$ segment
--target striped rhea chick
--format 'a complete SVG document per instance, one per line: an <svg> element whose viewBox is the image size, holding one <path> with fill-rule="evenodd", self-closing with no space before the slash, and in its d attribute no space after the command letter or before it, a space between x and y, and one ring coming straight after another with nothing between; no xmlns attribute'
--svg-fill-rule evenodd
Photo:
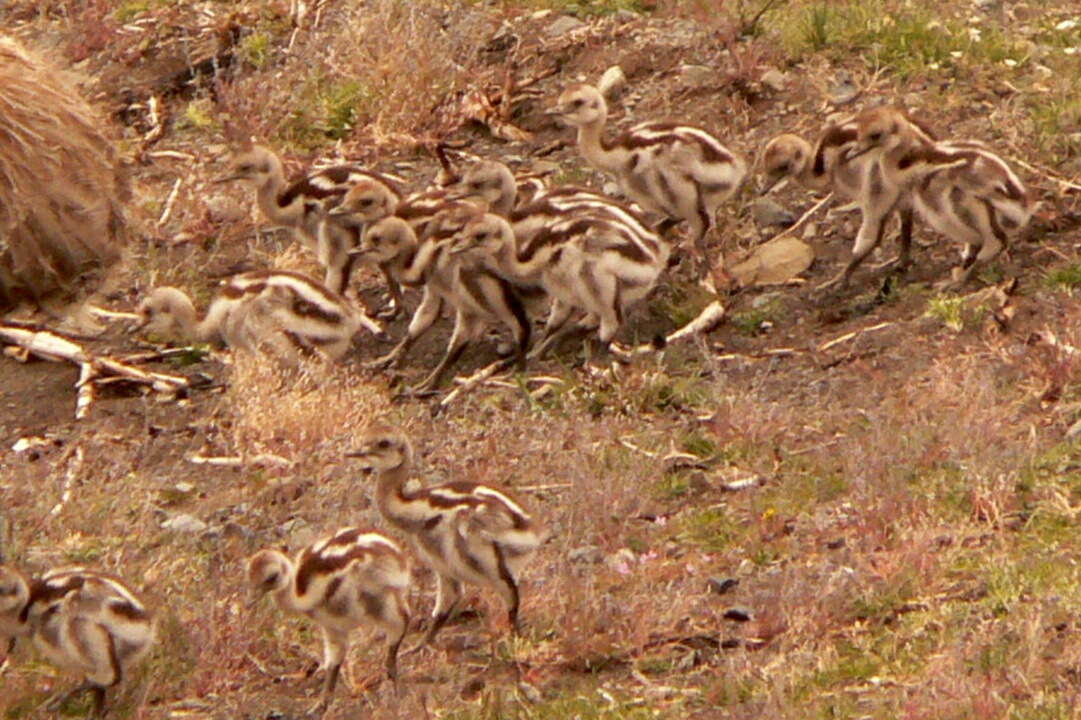
<svg viewBox="0 0 1081 720"><path fill-rule="evenodd" d="M779 190L792 181L812 191L829 192L846 203L845 209L868 207L877 236L881 234L889 215L895 210L900 217L899 256L888 264L904 266L909 262L913 225L913 208L905 195L883 206L861 204L860 200L874 170L874 159L868 156L849 157L857 142L857 126L853 115L828 124L814 145L795 134L782 134L772 139L762 153L761 169L765 177L765 184L761 191L762 195ZM871 248L857 256L856 252L843 271L823 286L843 285ZM920 126L915 127L930 140L930 133Z"/></svg>
<svg viewBox="0 0 1081 720"><path fill-rule="evenodd" d="M239 274L223 282L216 297L204 317L200 319L190 298L181 290L171 287L160 287L152 290L137 306L138 327L174 339L189 341L221 342L230 347L252 351L265 350L288 364L295 364L301 354L317 353L336 359L344 355L351 346L354 336L362 326L378 336L384 335L381 326L344 298L315 281L295 272L263 270Z"/></svg>
<svg viewBox="0 0 1081 720"><path fill-rule="evenodd" d="M627 225L644 238L656 237L638 208L625 205L612 198L586 188L568 185L553 187L537 186L533 178L516 178L506 165L498 161L486 160L474 164L467 169L457 187L452 190L453 196L468 199L475 198L487 204L489 211L506 218L510 221L519 242L527 242L546 226L565 218L568 213L583 209L608 216Z"/></svg>
<svg viewBox="0 0 1081 720"><path fill-rule="evenodd" d="M910 196L917 213L935 230L964 244L961 265L953 271L950 285L959 286L967 282L978 265L990 262L1027 226L1037 205L1024 184L1003 159L981 142L968 140L932 141L901 108L886 106L865 111L856 117L857 145L848 153L851 158L869 155L874 161L861 194L864 217L853 253L853 263L874 247L881 235L881 226L874 223L886 207Z"/></svg>
<svg viewBox="0 0 1081 720"><path fill-rule="evenodd" d="M407 594L410 583L410 568L405 555L394 541L377 532L350 527L344 528L302 549L292 560L280 551L268 549L259 551L248 560L247 572L250 589L255 595L253 602L268 593L282 609L308 616L322 628L324 643L323 667L325 678L322 695L314 710L322 713L330 703L344 658L348 650L350 631L364 625L373 625L384 631L388 645L385 666L388 677L396 682L398 651L408 628L410 613Z"/></svg>
<svg viewBox="0 0 1081 720"><path fill-rule="evenodd" d="M357 448L347 453L348 457L357 458L365 468L377 473L376 503L382 516L391 526L409 537L422 561L436 573L438 585L433 620L422 645L430 642L450 617L461 597L463 583L492 587L503 599L512 631L518 634L520 601L519 576L529 556L543 541L543 527L505 490L475 482L457 481L420 489L407 489L406 484L413 470L413 448L405 433L393 428L377 424L366 431Z"/></svg>
<svg viewBox="0 0 1081 720"><path fill-rule="evenodd" d="M337 206L328 211L323 232L344 232L362 236L364 227L389 216L394 215L406 221L413 229L418 237L424 236L430 221L438 214L461 207L461 203L453 197L449 188L435 188L405 197L392 186L373 180L362 180L355 183L344 196ZM401 306L402 297L401 284L387 268L373 260L373 256L354 247L351 254L377 266L387 283L391 300L389 309L395 310Z"/></svg>
<svg viewBox="0 0 1081 720"><path fill-rule="evenodd" d="M607 350L623 322L629 307L648 294L667 265L670 247L655 234L643 239L637 228L630 227L608 215L580 209L545 227L526 243L519 242L510 223L497 215L485 214L470 222L459 235L452 252L458 255L475 257L500 275L518 283L539 283L549 294L552 302L543 340L533 351L532 356L541 356L569 330L568 321L576 310L585 315L585 326L596 326L602 350Z"/></svg>
<svg viewBox="0 0 1081 720"><path fill-rule="evenodd" d="M344 293L349 275L348 237L332 233L324 237L320 231L326 210L336 205L353 184L367 180L382 183L397 191L397 178L374 172L355 164L343 164L323 168L289 182L285 178L282 161L274 151L264 146L254 145L243 150L234 157L230 172L217 182L243 180L254 186L257 204L265 219L275 225L291 229L301 243L314 252L325 271L324 283L336 292Z"/></svg>
<svg viewBox="0 0 1081 720"><path fill-rule="evenodd" d="M747 172L746 162L706 130L691 125L661 122L646 122L635 126L610 141L602 138L608 110L603 94L592 85L578 84L567 88L559 98L556 112L577 129L579 150L589 164L613 177L627 196L648 211L667 216L669 223L688 222L700 260L706 260L706 234L715 226L717 208L740 189Z"/></svg>
<svg viewBox="0 0 1081 720"><path fill-rule="evenodd" d="M469 345L480 337L487 326L499 323L509 329L514 339L514 357L519 367L524 367L531 331L530 322L522 303L512 284L478 260L456 257L449 251L453 240L470 219L480 214L480 210L466 202L450 205L427 222L424 239L420 241L410 223L398 216L387 217L373 224L365 231L360 252L385 268L394 279L404 285L423 285L422 299L409 324L406 335L392 351L375 362L376 367L398 364L409 349L435 322L444 306L453 309L455 316L454 328L443 357L438 365L416 388L420 391L431 390L438 386L449 367L454 364Z"/></svg>
<svg viewBox="0 0 1081 720"><path fill-rule="evenodd" d="M30 636L42 654L55 665L84 676L84 681L69 692L57 696L48 706L50 712L55 712L73 696L86 692L91 692L94 718L104 715L106 690L119 684L139 660L146 655L156 636L153 616L130 588L120 579L108 574L80 567L68 567L51 570L36 578L29 579L11 566L0 566L0 633L11 637Z"/></svg>

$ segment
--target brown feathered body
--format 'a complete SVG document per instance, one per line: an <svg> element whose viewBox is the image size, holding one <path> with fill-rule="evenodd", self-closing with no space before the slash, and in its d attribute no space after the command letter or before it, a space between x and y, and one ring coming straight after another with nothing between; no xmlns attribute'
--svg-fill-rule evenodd
<svg viewBox="0 0 1081 720"><path fill-rule="evenodd" d="M127 180L97 112L82 98L73 81L57 68L9 38L0 38L0 312L25 301L38 305L78 301L99 287L107 270L117 262L129 234L129 222L123 209L130 193Z"/></svg>

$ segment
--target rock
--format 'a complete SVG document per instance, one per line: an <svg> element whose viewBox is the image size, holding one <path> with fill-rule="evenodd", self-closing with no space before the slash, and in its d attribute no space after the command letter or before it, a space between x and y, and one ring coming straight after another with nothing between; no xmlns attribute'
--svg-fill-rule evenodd
<svg viewBox="0 0 1081 720"><path fill-rule="evenodd" d="M618 184L612 181L609 181L604 184L602 188L602 192L607 195L614 197L621 197L622 195Z"/></svg>
<svg viewBox="0 0 1081 720"><path fill-rule="evenodd" d="M752 216L756 224L762 227L769 227L773 226L790 227L796 220L795 215L769 197L759 197L752 203Z"/></svg>
<svg viewBox="0 0 1081 720"><path fill-rule="evenodd" d="M791 237L780 237L759 246L746 259L731 266L728 273L742 286L780 284L805 271L811 264L814 258L814 251L809 245L798 239Z"/></svg>
<svg viewBox="0 0 1081 720"><path fill-rule="evenodd" d="M247 211L241 204L231 197L223 195L209 197L205 202L207 219L214 223L229 223L242 221L247 215Z"/></svg>
<svg viewBox="0 0 1081 720"><path fill-rule="evenodd" d="M192 483L184 481L185 482L179 482L174 485L174 490L179 493L187 495L191 493L195 490L195 486Z"/></svg>
<svg viewBox="0 0 1081 720"><path fill-rule="evenodd" d="M605 557L603 551L598 547L594 545L588 545L573 549L568 555L568 559L573 562L588 564L596 564L602 562Z"/></svg>
<svg viewBox="0 0 1081 720"><path fill-rule="evenodd" d="M680 81L684 84L693 87L701 87L709 84L715 81L718 73L710 66L685 64L680 67L679 72Z"/></svg>
<svg viewBox="0 0 1081 720"><path fill-rule="evenodd" d="M576 30L586 27L586 23L571 16L563 15L558 18L548 26L546 33L551 37L557 37Z"/></svg>
<svg viewBox="0 0 1081 720"><path fill-rule="evenodd" d="M598 90L609 100L616 99L626 86L627 79L621 66L615 65L608 68L601 77L597 85Z"/></svg>
<svg viewBox="0 0 1081 720"><path fill-rule="evenodd" d="M838 74L836 81L831 87L829 91L829 100L833 105L840 106L850 103L856 99L860 93L859 89L851 77L846 71Z"/></svg>
<svg viewBox="0 0 1081 720"><path fill-rule="evenodd" d="M169 518L162 523L162 528L183 533L190 533L195 534L204 532L208 527L207 523L189 514L178 514Z"/></svg>
<svg viewBox="0 0 1081 720"><path fill-rule="evenodd" d="M637 560L635 553L628 548L623 548L606 557L606 563L611 569L624 574L628 573Z"/></svg>
<svg viewBox="0 0 1081 720"><path fill-rule="evenodd" d="M725 594L735 588L739 583L738 579L732 578L710 577L707 582L707 586L711 592L720 595Z"/></svg>
<svg viewBox="0 0 1081 720"><path fill-rule="evenodd" d="M760 76L760 82L765 86L776 92L782 92L785 88L787 83L787 79L784 73L775 68L771 68Z"/></svg>
<svg viewBox="0 0 1081 720"><path fill-rule="evenodd" d="M732 607L724 612L723 617L725 619L737 622L749 622L752 618L752 613L750 609L736 606L738 607Z"/></svg>

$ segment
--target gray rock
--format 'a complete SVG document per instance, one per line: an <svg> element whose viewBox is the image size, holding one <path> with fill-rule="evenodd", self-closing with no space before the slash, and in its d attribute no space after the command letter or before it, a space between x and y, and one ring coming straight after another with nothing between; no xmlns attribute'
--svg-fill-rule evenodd
<svg viewBox="0 0 1081 720"><path fill-rule="evenodd" d="M725 594L735 588L739 583L738 579L732 578L710 577L706 583L710 591L716 594L721 595Z"/></svg>
<svg viewBox="0 0 1081 720"><path fill-rule="evenodd" d="M775 68L771 68L764 73L760 78L760 82L766 87L776 92L780 92L784 90L787 83L787 79L784 73Z"/></svg>
<svg viewBox="0 0 1081 720"><path fill-rule="evenodd" d="M684 84L693 87L699 87L707 85L713 82L717 79L717 71L709 66L686 64L680 67L679 73L680 81Z"/></svg>
<svg viewBox="0 0 1081 720"><path fill-rule="evenodd" d="M758 197L752 205L752 216L756 224L762 227L780 226L785 227L792 225L796 219L794 215L769 197Z"/></svg>
<svg viewBox="0 0 1081 720"><path fill-rule="evenodd" d="M725 619L737 622L749 622L752 618L752 613L750 609L743 607L732 607L724 612L723 617Z"/></svg>
<svg viewBox="0 0 1081 720"><path fill-rule="evenodd" d="M569 553L568 558L571 562L590 564L596 564L602 562L605 558L603 551L598 547L594 545L589 545L576 548Z"/></svg>
<svg viewBox="0 0 1081 720"><path fill-rule="evenodd" d="M601 77L597 85L598 90L609 100L615 99L624 90L627 80L624 72L620 66L615 65L608 68Z"/></svg>
<svg viewBox="0 0 1081 720"><path fill-rule="evenodd" d="M586 23L571 16L563 15L558 18L549 25L545 32L551 37L557 37L576 30L586 27Z"/></svg>
<svg viewBox="0 0 1081 720"><path fill-rule="evenodd" d="M162 523L162 528L178 532L195 534L203 532L208 528L207 523L189 514L178 514L169 518Z"/></svg>

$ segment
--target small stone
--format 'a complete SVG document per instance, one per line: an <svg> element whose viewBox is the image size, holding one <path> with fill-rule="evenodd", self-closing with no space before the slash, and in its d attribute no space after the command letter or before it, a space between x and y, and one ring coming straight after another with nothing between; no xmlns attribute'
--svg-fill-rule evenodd
<svg viewBox="0 0 1081 720"><path fill-rule="evenodd" d="M621 66L615 65L608 68L601 77L597 85L597 89L609 100L616 99L626 86L627 79Z"/></svg>
<svg viewBox="0 0 1081 720"><path fill-rule="evenodd" d="M519 692L530 704L536 704L542 701L543 697L540 691L533 685L522 680L517 686Z"/></svg>
<svg viewBox="0 0 1081 720"><path fill-rule="evenodd" d="M628 548L623 548L606 557L606 563L611 569L624 574L628 573L637 560L635 553Z"/></svg>
<svg viewBox="0 0 1081 720"><path fill-rule="evenodd" d="M787 83L787 79L784 73L775 68L772 68L763 73L759 81L765 86L776 92L782 92L785 88Z"/></svg>
<svg viewBox="0 0 1081 720"><path fill-rule="evenodd" d="M842 537L827 542L826 547L831 550L835 550L843 548L846 544L846 540Z"/></svg>
<svg viewBox="0 0 1081 720"><path fill-rule="evenodd" d="M770 198L766 197L758 197L752 205L752 216L757 225L764 227L778 226L787 227L795 223L796 217L789 211Z"/></svg>
<svg viewBox="0 0 1081 720"><path fill-rule="evenodd" d="M162 528L184 533L190 533L195 534L203 532L208 528L207 523L189 514L179 514L173 516L162 523Z"/></svg>
<svg viewBox="0 0 1081 720"><path fill-rule="evenodd" d="M572 562L591 564L596 564L603 561L605 557L603 551L598 547L594 545L587 545L575 549L569 552L568 559Z"/></svg>
<svg viewBox="0 0 1081 720"><path fill-rule="evenodd" d="M617 197L621 195L620 189L617 183L613 182L606 182L601 189L603 193L610 196Z"/></svg>
<svg viewBox="0 0 1081 720"><path fill-rule="evenodd" d="M829 101L836 106L840 106L850 103L856 99L860 92L854 81L848 73L842 71L837 77L836 81L829 91Z"/></svg>
<svg viewBox="0 0 1081 720"><path fill-rule="evenodd" d="M679 72L680 81L684 84L693 87L699 87L707 85L715 81L717 77L717 72L711 67L700 65L685 64L680 67Z"/></svg>
<svg viewBox="0 0 1081 720"><path fill-rule="evenodd" d="M749 622L752 618L752 613L748 608L738 607L732 607L724 612L723 617L725 619L737 622Z"/></svg>
<svg viewBox="0 0 1081 720"><path fill-rule="evenodd" d="M563 15L558 18L548 26L546 33L551 37L557 37L582 28L586 27L586 23L571 16Z"/></svg>
<svg viewBox="0 0 1081 720"><path fill-rule="evenodd" d="M184 494L190 494L195 490L195 486L189 482L179 482L174 485L174 490L179 493Z"/></svg>
<svg viewBox="0 0 1081 720"><path fill-rule="evenodd" d="M735 588L739 583L738 579L732 578L710 577L706 583L710 591L716 594L721 595L725 594Z"/></svg>

